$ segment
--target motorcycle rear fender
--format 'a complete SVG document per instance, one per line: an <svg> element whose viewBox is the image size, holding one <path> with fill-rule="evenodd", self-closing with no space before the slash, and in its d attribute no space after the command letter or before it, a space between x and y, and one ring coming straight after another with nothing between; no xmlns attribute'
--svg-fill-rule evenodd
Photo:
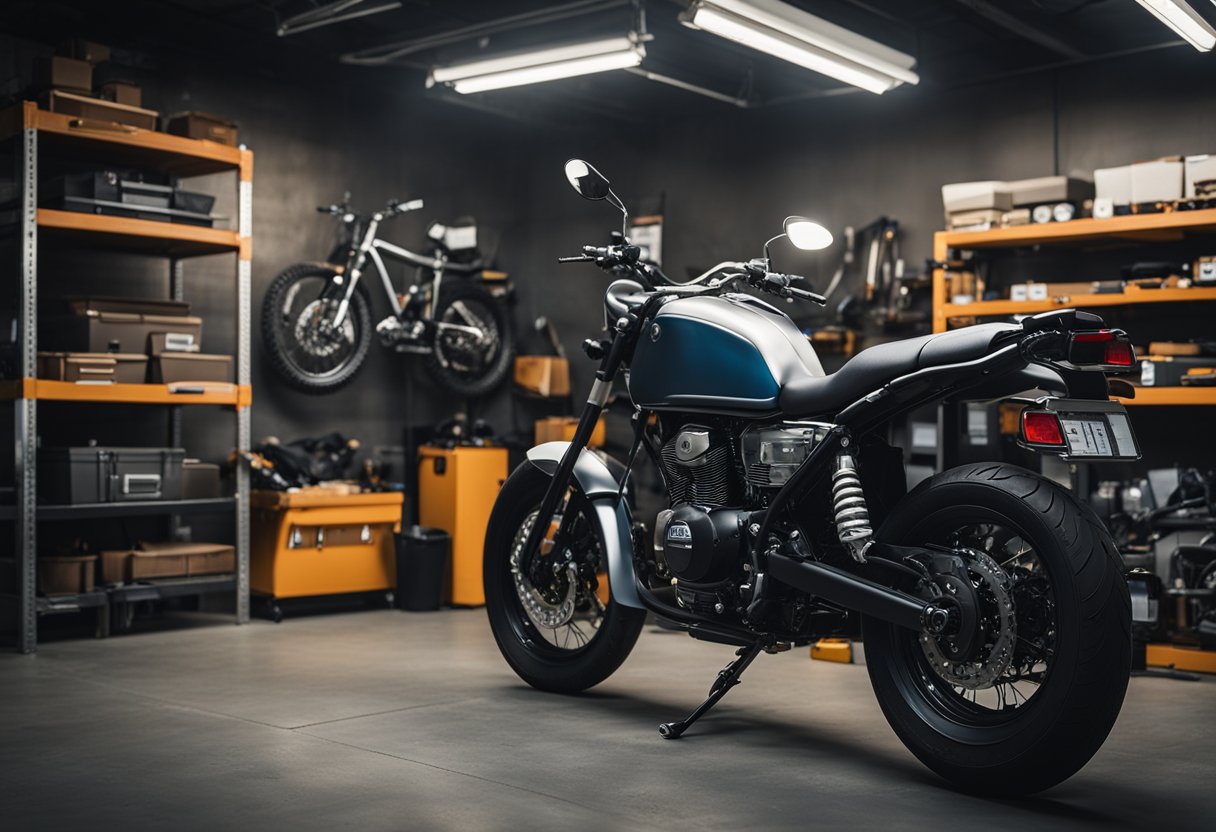
<svg viewBox="0 0 1216 832"><path fill-rule="evenodd" d="M620 483L614 478L607 465L595 454L583 448L571 474L579 489L594 507L593 521L598 525L604 552L612 598L622 606L645 609L636 590L632 560L633 550L631 517L625 499L618 499ZM527 451L527 460L548 476L553 476L570 443L558 441L541 444Z"/></svg>

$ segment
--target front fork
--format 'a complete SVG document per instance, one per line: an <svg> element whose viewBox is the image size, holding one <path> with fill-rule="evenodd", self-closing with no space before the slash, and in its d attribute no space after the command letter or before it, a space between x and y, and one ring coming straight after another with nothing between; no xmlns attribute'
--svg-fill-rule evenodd
<svg viewBox="0 0 1216 832"><path fill-rule="evenodd" d="M543 498L537 515L521 553L521 569L531 578L535 572L536 556L544 535L549 529L556 511L568 488L574 468L581 454L588 444L609 397L613 381L624 360L628 339L624 331L619 329L596 373L596 378L571 441L559 463ZM561 543L558 539L551 551L556 551ZM559 539L564 530L559 528L557 533Z"/></svg>

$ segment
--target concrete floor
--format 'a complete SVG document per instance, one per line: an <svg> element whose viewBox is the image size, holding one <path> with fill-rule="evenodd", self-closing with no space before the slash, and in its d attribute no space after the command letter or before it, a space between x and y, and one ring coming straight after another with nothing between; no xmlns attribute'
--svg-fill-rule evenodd
<svg viewBox="0 0 1216 832"><path fill-rule="evenodd" d="M113 638L46 643L36 657L0 655L0 826L6 829L512 829L909 829L1216 828L1216 683L1134 678L1121 719L1099 755L1072 780L1034 799L992 802L954 793L905 751L887 726L871 694L864 667L811 662L804 652L761 657L718 709L677 743L659 739L657 723L683 714L698 702L731 650L649 627L625 667L593 692L576 698L543 694L522 686L496 652L482 610L420 614L380 611L291 619L280 625L208 626Z"/></svg>

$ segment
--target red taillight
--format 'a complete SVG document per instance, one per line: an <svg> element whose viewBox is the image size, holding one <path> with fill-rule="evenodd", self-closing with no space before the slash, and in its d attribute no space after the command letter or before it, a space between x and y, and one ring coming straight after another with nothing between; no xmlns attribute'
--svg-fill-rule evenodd
<svg viewBox="0 0 1216 832"><path fill-rule="evenodd" d="M1042 411L1024 411L1022 415L1022 431L1025 442L1034 445L1044 445L1063 446L1065 443L1062 429L1057 416L1053 413Z"/></svg>
<svg viewBox="0 0 1216 832"><path fill-rule="evenodd" d="M1120 330L1102 329L1098 330L1072 333L1067 347L1067 360L1077 368L1094 367L1129 368L1134 365L1135 355L1126 334Z"/></svg>
<svg viewBox="0 0 1216 832"><path fill-rule="evenodd" d="M1104 358L1103 363L1106 365L1124 367L1131 367L1134 363L1134 351L1129 343L1118 341L1110 341L1105 344L1104 351Z"/></svg>

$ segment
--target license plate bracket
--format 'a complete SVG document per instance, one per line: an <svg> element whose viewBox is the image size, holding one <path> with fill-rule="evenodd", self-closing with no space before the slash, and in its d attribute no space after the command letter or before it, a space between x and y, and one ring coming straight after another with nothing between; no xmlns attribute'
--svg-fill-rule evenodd
<svg viewBox="0 0 1216 832"><path fill-rule="evenodd" d="M1125 407L1118 402L1050 397L1036 401L1034 409L1052 412L1057 416L1064 436L1065 450L1059 455L1066 460L1109 461L1139 460L1141 452Z"/></svg>

